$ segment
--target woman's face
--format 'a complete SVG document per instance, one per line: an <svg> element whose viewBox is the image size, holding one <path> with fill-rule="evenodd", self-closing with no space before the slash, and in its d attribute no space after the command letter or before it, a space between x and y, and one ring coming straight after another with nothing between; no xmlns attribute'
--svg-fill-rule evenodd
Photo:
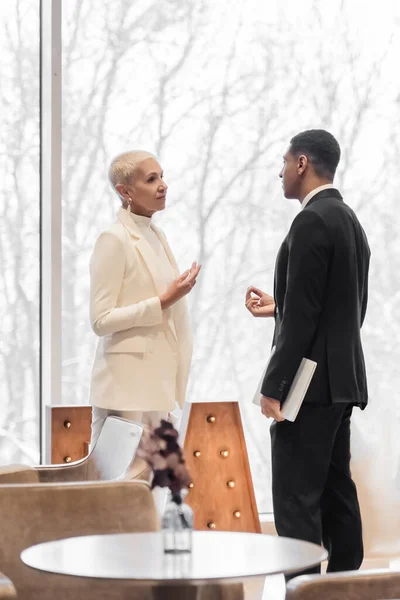
<svg viewBox="0 0 400 600"><path fill-rule="evenodd" d="M136 168L132 184L128 184L121 187L128 193L123 193L125 207L131 198L131 211L136 214L150 217L156 212L164 209L166 204L166 196L168 187L163 178L163 172L159 163L154 158L147 158L140 163ZM123 192L123 189L117 191Z"/></svg>

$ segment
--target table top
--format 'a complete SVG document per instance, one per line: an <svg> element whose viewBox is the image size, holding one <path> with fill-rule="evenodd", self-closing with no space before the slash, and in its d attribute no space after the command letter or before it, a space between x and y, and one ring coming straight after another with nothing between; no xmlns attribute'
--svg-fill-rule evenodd
<svg viewBox="0 0 400 600"><path fill-rule="evenodd" d="M188 582L237 581L250 577L283 573L293 573L318 564L328 556L325 549L317 545L293 539L257 534L226 532L194 531L192 552L188 554L165 554L163 548L162 532L86 536L64 539L32 546L21 553L21 559L27 566L43 571L83 577L136 580L142 584L159 582L175 584Z"/></svg>

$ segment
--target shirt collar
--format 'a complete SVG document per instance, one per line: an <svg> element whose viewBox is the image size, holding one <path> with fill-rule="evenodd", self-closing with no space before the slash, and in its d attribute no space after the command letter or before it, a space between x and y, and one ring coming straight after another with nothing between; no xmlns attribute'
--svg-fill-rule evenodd
<svg viewBox="0 0 400 600"><path fill-rule="evenodd" d="M153 218L140 215L137 215L137 214L130 211L127 211L128 214L130 219L131 219L140 227L150 228L150 227L152 223L152 219Z"/></svg>
<svg viewBox="0 0 400 600"><path fill-rule="evenodd" d="M328 189L333 189L335 186L332 184L326 184L316 188L310 192L306 196L303 200L301 204L301 207L303 210L308 203L315 195L321 191Z"/></svg>

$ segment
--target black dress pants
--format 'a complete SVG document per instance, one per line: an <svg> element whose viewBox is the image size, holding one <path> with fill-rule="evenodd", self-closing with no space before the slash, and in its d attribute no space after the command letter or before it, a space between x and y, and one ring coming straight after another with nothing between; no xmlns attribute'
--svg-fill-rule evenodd
<svg viewBox="0 0 400 600"><path fill-rule="evenodd" d="M361 519L356 487L351 477L350 466L350 425L352 405L343 404L320 405L316 404L303 404L294 423L288 421L274 422L271 426L272 486L275 523L278 535L307 541L319 544L323 543L329 554L327 571L338 571L358 569L363 561L363 548ZM319 573L320 566L300 573ZM288 578L294 577L300 574L296 573Z"/></svg>

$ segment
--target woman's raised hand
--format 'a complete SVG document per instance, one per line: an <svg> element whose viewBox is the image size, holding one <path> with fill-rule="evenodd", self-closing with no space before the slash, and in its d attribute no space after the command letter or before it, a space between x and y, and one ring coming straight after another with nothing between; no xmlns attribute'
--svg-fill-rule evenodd
<svg viewBox="0 0 400 600"><path fill-rule="evenodd" d="M195 262L194 262L191 267L183 273L176 279L172 283L166 291L160 295L161 307L163 310L170 307L190 292L196 283L197 277L202 267Z"/></svg>

